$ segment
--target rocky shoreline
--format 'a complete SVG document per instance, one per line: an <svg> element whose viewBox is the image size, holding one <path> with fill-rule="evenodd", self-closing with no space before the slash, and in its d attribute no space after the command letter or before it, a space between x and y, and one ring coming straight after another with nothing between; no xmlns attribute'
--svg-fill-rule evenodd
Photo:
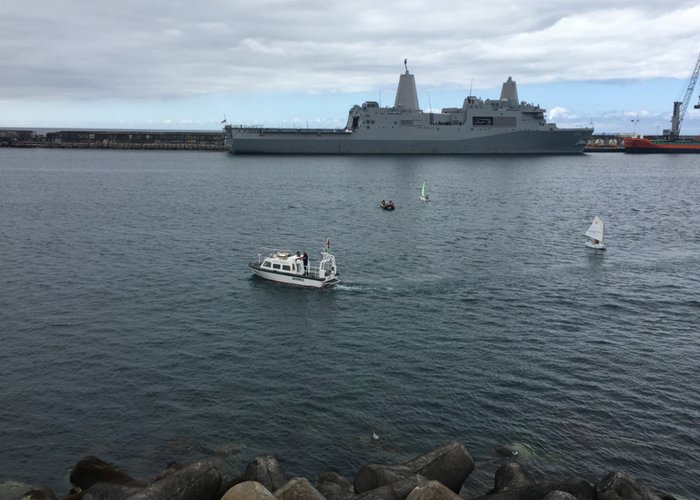
<svg viewBox="0 0 700 500"><path fill-rule="evenodd" d="M25 492L21 500L463 500L460 491L477 464L462 443L449 442L402 464L387 464L369 463L363 466L351 480L333 472L324 473L313 483L304 477L290 477L273 456L261 456L252 460L243 472L234 470L224 456L211 457L186 466L171 465L150 483L139 481L99 458L90 456L79 461L71 471L70 482L73 488L66 496L60 496L45 487ZM493 489L471 500L678 500L671 495L655 493L622 472L610 472L594 485L581 478L535 482L513 456L496 470Z"/></svg>

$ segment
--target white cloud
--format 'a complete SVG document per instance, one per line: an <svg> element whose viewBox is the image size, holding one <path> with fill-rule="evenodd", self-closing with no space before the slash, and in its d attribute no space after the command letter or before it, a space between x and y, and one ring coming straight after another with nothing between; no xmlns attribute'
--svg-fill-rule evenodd
<svg viewBox="0 0 700 500"><path fill-rule="evenodd" d="M107 99L163 99L262 91L324 94L358 92L375 95L379 89L394 88L405 57L422 90L494 88L510 75L521 85L557 82L599 82L688 77L700 47L700 7L695 0L679 0L670 4L647 0L590 1L570 0L534 0L530 2L457 0L413 0L397 3L357 0L353 2L310 0L202 0L195 5L181 0L124 0L120 2L92 2L85 0L37 0L30 8L17 2L5 3L0 20L0 97L12 101L93 101ZM574 103L561 102L554 105L577 109Z"/></svg>
<svg viewBox="0 0 700 500"><path fill-rule="evenodd" d="M474 77L476 86L492 85L512 73L521 83L563 80L599 80L622 78L680 77L687 74L690 63L700 45L700 5L683 0L663 6L651 1L588 2L540 1L517 4L498 0L487 3L451 0L403 2L399 5L363 0L355 2L288 1L232 2L205 0L195 8L188 2L170 1L102 3L83 0L37 1L31 10L11 4L5 7L0 25L0 59L4 76L0 85L3 95L34 97L147 97L258 89L345 91L374 88L393 81L404 57L408 57L413 70L419 72L424 85L455 87Z"/></svg>

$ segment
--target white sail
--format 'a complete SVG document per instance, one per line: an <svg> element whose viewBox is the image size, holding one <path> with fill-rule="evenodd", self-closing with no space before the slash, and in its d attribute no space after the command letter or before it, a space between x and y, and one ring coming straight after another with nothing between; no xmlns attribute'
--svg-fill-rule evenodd
<svg viewBox="0 0 700 500"><path fill-rule="evenodd" d="M589 238L597 240L602 243L603 242L604 224L602 220L596 215L591 225L588 229L584 234Z"/></svg>
<svg viewBox="0 0 700 500"><path fill-rule="evenodd" d="M426 191L426 185L425 180L422 186L420 198L421 201L428 201L428 197Z"/></svg>

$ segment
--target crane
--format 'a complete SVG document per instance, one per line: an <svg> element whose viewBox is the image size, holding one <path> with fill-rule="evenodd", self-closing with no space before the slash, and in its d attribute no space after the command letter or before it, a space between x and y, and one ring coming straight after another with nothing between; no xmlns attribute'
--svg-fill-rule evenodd
<svg viewBox="0 0 700 500"><path fill-rule="evenodd" d="M680 131L683 119L691 98L700 72L700 53L694 70L690 78L683 101L674 101L673 106L673 113L671 121L671 129L670 134L672 138L678 138ZM700 109L700 102L693 107L696 109Z"/></svg>

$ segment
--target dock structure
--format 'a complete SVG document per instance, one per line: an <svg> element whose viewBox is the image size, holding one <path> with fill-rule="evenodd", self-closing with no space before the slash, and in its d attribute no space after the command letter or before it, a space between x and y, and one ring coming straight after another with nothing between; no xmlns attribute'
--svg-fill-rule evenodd
<svg viewBox="0 0 700 500"><path fill-rule="evenodd" d="M4 129L0 131L0 147L8 147L29 148L33 147L71 149L125 149L148 150L190 150L213 151L226 151L224 134L220 131L203 132L195 131L155 131L93 130L68 130L49 132L42 134L35 131L19 129L15 130Z"/></svg>

